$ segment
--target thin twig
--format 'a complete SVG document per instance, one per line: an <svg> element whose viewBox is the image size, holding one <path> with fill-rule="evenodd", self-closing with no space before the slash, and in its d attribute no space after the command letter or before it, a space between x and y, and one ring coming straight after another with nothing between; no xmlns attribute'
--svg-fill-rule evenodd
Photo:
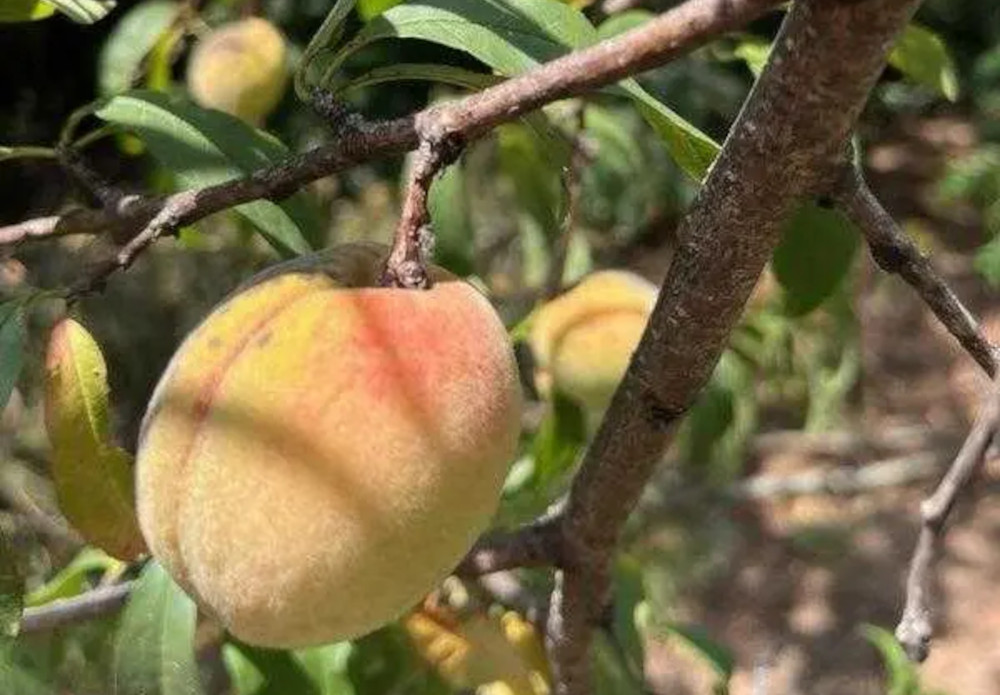
<svg viewBox="0 0 1000 695"><path fill-rule="evenodd" d="M74 597L57 600L42 606L25 609L20 624L20 634L30 634L47 631L114 614L123 607L133 587L133 582L125 582L118 584L96 588Z"/></svg>
<svg viewBox="0 0 1000 695"><path fill-rule="evenodd" d="M191 224L211 214L261 198L279 201L310 182L367 161L415 149L429 132L440 138L456 138L468 143L501 123L511 121L557 99L581 95L620 79L660 65L718 35L740 27L778 4L778 0L689 0L633 30L555 60L463 99L437 104L407 118L371 124L338 137L336 142L290 158L244 178L170 196L140 198L126 208L113 211L75 210L63 215L29 220L0 228L0 247L65 234L110 234L119 244L144 231L151 220L165 208L173 208L178 225ZM101 265L98 272L113 272L124 264ZM99 282L79 282L99 287Z"/></svg>
<svg viewBox="0 0 1000 695"><path fill-rule="evenodd" d="M61 166L87 195L93 198L103 207L113 209L119 204L125 194L117 187L106 180L84 160L83 155L76 148L59 148L58 153L58 159Z"/></svg>
<svg viewBox="0 0 1000 695"><path fill-rule="evenodd" d="M415 155L393 244L380 280L381 286L414 289L424 289L430 287L431 281L427 271L427 262L433 243L433 237L428 202L430 188L436 175L456 159L461 150L461 141L452 138L429 135L424 137Z"/></svg>
<svg viewBox="0 0 1000 695"><path fill-rule="evenodd" d="M1000 426L1000 388L995 384L957 456L933 494L921 504L922 524L906 581L906 598L902 615L896 630L896 636L912 660L922 661L927 657L933 632L930 603L930 584L934 561L945 533L946 521L960 494L984 460Z"/></svg>
<svg viewBox="0 0 1000 695"><path fill-rule="evenodd" d="M856 165L846 169L833 197L845 213L862 231L866 238L873 258L885 272L897 274L913 287L939 320L991 378L997 374L998 350L986 337L974 317L918 248L900 228L868 187L860 170Z"/></svg>
<svg viewBox="0 0 1000 695"><path fill-rule="evenodd" d="M455 571L459 576L472 577L518 568L558 565L562 555L560 531L560 516L547 517L512 532L501 532L485 535L469 552Z"/></svg>

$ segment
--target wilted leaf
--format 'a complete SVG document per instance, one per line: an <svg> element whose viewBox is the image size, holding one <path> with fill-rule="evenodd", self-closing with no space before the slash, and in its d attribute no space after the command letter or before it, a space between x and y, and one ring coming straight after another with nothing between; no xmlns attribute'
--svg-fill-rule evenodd
<svg viewBox="0 0 1000 695"><path fill-rule="evenodd" d="M132 86L143 60L156 44L160 36L169 27L180 12L181 6L172 0L148 0L133 7L120 18L103 44L98 60L98 84L100 93L106 96L126 91Z"/></svg>
<svg viewBox="0 0 1000 695"><path fill-rule="evenodd" d="M52 473L61 510L86 539L116 557L129 560L144 551L144 543L138 528L133 497L133 476L130 456L111 442L106 367L98 345L83 326L71 319L63 319L53 328L46 358L46 425L53 452Z"/></svg>
<svg viewBox="0 0 1000 695"><path fill-rule="evenodd" d="M908 78L938 92L950 101L955 101L958 96L958 81L956 69L950 54L943 40L930 30L915 23L909 23L888 57L889 63L898 69Z"/></svg>
<svg viewBox="0 0 1000 695"><path fill-rule="evenodd" d="M194 642L197 612L194 604L156 562L149 562L136 583L122 614L115 642L114 675L113 695L202 695L194 651Z"/></svg>
<svg viewBox="0 0 1000 695"><path fill-rule="evenodd" d="M793 316L804 315L817 307L830 296L847 274L853 260L860 239L853 226L837 210L827 209L810 203L801 206L784 226L781 239L775 251L772 266L775 277L787 293L786 309Z"/></svg>
<svg viewBox="0 0 1000 695"><path fill-rule="evenodd" d="M55 8L51 3L40 0L4 0L0 5L0 22L14 22L33 21L48 18L54 14Z"/></svg>
<svg viewBox="0 0 1000 695"><path fill-rule="evenodd" d="M273 137L249 126L239 119L218 111L203 109L189 102L148 90L135 90L110 98L95 114L101 118L122 127L140 137L161 165L173 174L183 188L199 188L237 179L282 160L289 155L287 148ZM301 192L280 204L259 200L238 206L234 209L251 222L280 254L289 257L310 251L321 235L318 215Z"/></svg>
<svg viewBox="0 0 1000 695"><path fill-rule="evenodd" d="M0 526L0 640L16 636L24 604L24 580L21 574L14 549L10 540Z"/></svg>
<svg viewBox="0 0 1000 695"><path fill-rule="evenodd" d="M516 628L527 626L523 622L518 626L508 625L508 631L504 630L501 616L485 616L477 614L461 620L454 615L442 616L418 610L406 618L404 624L419 653L436 669L443 679L456 689L472 689L500 682L514 695L542 695L549 692L546 676L537 663L529 663L525 656L535 653L525 642L528 638ZM512 644L508 634L518 638L520 645Z"/></svg>

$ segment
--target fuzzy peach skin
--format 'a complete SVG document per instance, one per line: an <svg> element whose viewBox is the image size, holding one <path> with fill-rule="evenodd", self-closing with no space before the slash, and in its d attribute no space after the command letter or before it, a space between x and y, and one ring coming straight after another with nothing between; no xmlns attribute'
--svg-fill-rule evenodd
<svg viewBox="0 0 1000 695"><path fill-rule="evenodd" d="M618 270L603 270L589 275L573 288L542 306L531 321L530 344L537 363L536 381L543 392L555 387L587 408L601 410L606 406L623 375L644 330L657 296L657 287L634 273Z"/></svg>
<svg viewBox="0 0 1000 695"><path fill-rule="evenodd" d="M279 103L288 85L287 51L285 38L273 24L259 17L250 17L218 27L209 33L195 46L187 69L187 86L194 100L203 107L217 109L238 117L254 125L260 125Z"/></svg>
<svg viewBox="0 0 1000 695"><path fill-rule="evenodd" d="M152 553L191 595L240 639L263 646L291 648L356 637L400 617L450 572L491 519L519 436L521 400L512 348L507 333L488 301L469 285L433 268L434 287L427 291L374 288L387 248L370 244L350 244L269 269L221 305L184 341L157 387L142 426L137 463L137 507L141 528Z"/></svg>

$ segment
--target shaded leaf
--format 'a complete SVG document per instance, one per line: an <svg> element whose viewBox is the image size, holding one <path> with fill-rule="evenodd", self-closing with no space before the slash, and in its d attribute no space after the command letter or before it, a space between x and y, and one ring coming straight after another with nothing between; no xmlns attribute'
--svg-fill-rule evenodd
<svg viewBox="0 0 1000 695"><path fill-rule="evenodd" d="M150 562L139 577L121 617L115 645L113 695L202 695L194 651L194 642L196 623L196 606L156 562Z"/></svg>
<svg viewBox="0 0 1000 695"><path fill-rule="evenodd" d="M354 687L348 676L349 659L355 648L352 642L338 643L297 650L294 656L311 678L319 687L322 695L354 695L355 691Z"/></svg>
<svg viewBox="0 0 1000 695"><path fill-rule="evenodd" d="M410 692L425 695L451 695L452 691L433 669L417 654L409 637L401 626L395 623L353 642L354 648L349 655L348 664L349 678L357 695L384 695L389 692Z"/></svg>
<svg viewBox="0 0 1000 695"><path fill-rule="evenodd" d="M555 161L545 155L530 130L519 124L507 124L497 128L500 168L512 185L522 208L532 217L547 237L554 238L560 233L565 198L560 181L561 168L565 162Z"/></svg>
<svg viewBox="0 0 1000 695"><path fill-rule="evenodd" d="M938 35L926 28L915 23L910 23L906 28L889 55L888 62L899 70L908 78L917 83L935 90L950 101L956 101L959 92L956 68L945 43Z"/></svg>
<svg viewBox="0 0 1000 695"><path fill-rule="evenodd" d="M977 250L974 261L974 267L987 281L994 288L1000 287L1000 235L988 242Z"/></svg>
<svg viewBox="0 0 1000 695"><path fill-rule="evenodd" d="M291 692L297 695L322 695L318 685L313 681L302 667L293 657L291 652L284 650L267 649L241 643L235 643L236 647L255 668L261 679L261 684L253 691L254 695L284 695Z"/></svg>
<svg viewBox="0 0 1000 695"><path fill-rule="evenodd" d="M681 640L707 661L713 668L723 682L727 683L732 675L735 663L734 657L729 649L712 639L704 628L698 625L688 625L667 622L662 625L663 631Z"/></svg>
<svg viewBox="0 0 1000 695"><path fill-rule="evenodd" d="M651 19L656 16L655 13L641 9L633 9L615 13L598 26L597 30L599 39L604 40L633 29L637 28Z"/></svg>
<svg viewBox="0 0 1000 695"><path fill-rule="evenodd" d="M474 271L473 260L475 245L475 238L463 164L459 161L450 166L433 182L429 192L428 207L435 235L434 258L437 263L459 276L469 275Z"/></svg>
<svg viewBox="0 0 1000 695"><path fill-rule="evenodd" d="M53 15L56 9L51 3L40 0L4 0L0 5L0 22L13 22L34 21L47 18Z"/></svg>
<svg viewBox="0 0 1000 695"><path fill-rule="evenodd" d="M122 16L110 33L103 45L98 60L98 84L100 93L106 96L126 91L132 86L144 59L154 47L162 34L169 28L179 13L181 6L172 0L148 0L135 6Z"/></svg>
<svg viewBox="0 0 1000 695"><path fill-rule="evenodd" d="M775 251L772 266L775 277L787 293L786 310L793 316L804 315L817 307L834 292L846 275L853 261L860 240L856 230L837 210L823 208L811 203L801 206L785 224L780 241Z"/></svg>
<svg viewBox="0 0 1000 695"><path fill-rule="evenodd" d="M111 98L97 110L96 115L135 134L144 142L161 165L173 174L183 188L199 188L240 178L286 158L290 154L284 145L263 131L256 130L236 118L218 111L202 109L190 102L148 90L136 90ZM252 223L279 254L288 257L309 252L320 237L320 226L317 214L302 193L297 193L281 204L260 200L238 206L234 209Z"/></svg>
<svg viewBox="0 0 1000 695"><path fill-rule="evenodd" d="M622 555L615 564L613 576L613 591L614 601L612 623L612 629L616 642L621 648L621 656L629 670L640 677L643 672L645 660L644 644L637 625L636 611L645 598L645 592L641 565L635 558L628 555Z"/></svg>
<svg viewBox="0 0 1000 695"><path fill-rule="evenodd" d="M98 345L82 325L70 319L62 319L52 330L46 358L46 427L53 450L52 473L61 510L86 539L117 558L133 559L145 549L135 514L131 457L111 442L106 367Z"/></svg>
<svg viewBox="0 0 1000 695"><path fill-rule="evenodd" d="M596 631L591 647L591 665L594 677L594 690L597 695L644 695L645 691L643 685L631 672L622 658L622 654L615 643L613 637L608 635L607 631Z"/></svg>
<svg viewBox="0 0 1000 695"><path fill-rule="evenodd" d="M15 550L4 529L0 526L0 640L16 636L21 616L24 606L24 579L20 571Z"/></svg>
<svg viewBox="0 0 1000 695"><path fill-rule="evenodd" d="M0 305L0 413L4 410L17 382L24 360L24 349L26 337L26 330L23 307L18 301Z"/></svg>

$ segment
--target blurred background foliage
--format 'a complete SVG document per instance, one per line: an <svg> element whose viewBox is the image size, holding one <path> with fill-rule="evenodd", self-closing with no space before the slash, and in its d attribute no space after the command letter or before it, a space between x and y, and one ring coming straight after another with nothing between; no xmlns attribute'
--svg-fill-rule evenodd
<svg viewBox="0 0 1000 695"><path fill-rule="evenodd" d="M0 431L0 520L32 607L125 579L137 582L125 615L0 642L0 693L194 693L193 681L207 692L336 694L435 693L481 689L540 695L550 688L537 636L525 620L549 587L545 573L520 571L518 595L506 605L477 584L451 581L434 600L400 623L358 641L290 653L270 652L229 641L195 613L153 564L139 571L82 544L55 508L48 471L49 453L41 415L41 362L47 331L61 308L40 302L28 315L24 364ZM628 530L616 582L616 601L593 654L601 693L642 693L650 686L648 640L677 644L711 673L703 687L726 693L741 648L690 620L681 598L725 576L743 547L748 519L759 517L741 484L762 468L754 443L765 433L848 431L865 417L862 299L874 284L854 230L820 200L796 213L726 352ZM658 135L657 123L620 93L599 92L586 100L556 103L545 110L545 139L527 120L505 125L473 146L434 185L431 202L439 263L481 285L518 339L527 336L534 313L557 285L568 288L597 268L623 266L659 284L670 265L678 220L697 190L696 163L680 161ZM1000 11L988 0L929 0L896 50L863 118L857 143L877 185L926 250L967 259L985 282L1000 285ZM121 1L101 20L84 26L62 18L0 25L0 66L0 147L51 146L79 107L139 87L142 105L183 112L169 97L185 97L184 71L192 45L214 26L251 13L267 17L289 38L292 64L300 59L332 5L331 0L188 0ZM139 420L156 380L179 341L213 305L255 270L301 248L295 236L278 238L232 211L205 220L158 245L101 293L81 301L75 312L97 338L109 367L114 435L125 448L134 448ZM721 142L764 61L781 17L776 13L641 77L645 90L716 142ZM496 524L511 526L540 514L563 495L599 416L562 394L536 389L531 350L518 343L528 400L521 456L513 465ZM387 241L394 230L406 161L371 162L311 185L298 197L293 227L305 218L303 243L317 247L355 239ZM134 125L90 143L86 158L101 175L130 191L172 191L201 180L148 130ZM0 225L92 202L51 159L16 156L0 148ZM107 247L107 240L71 238L23 247L3 263L0 285L5 295L67 284ZM346 59L337 79L381 80L379 70L401 65L446 66L483 81L503 67L432 39L378 41ZM465 90L422 77L344 91L351 108L371 119L403 115ZM301 151L331 140L328 125L289 90L264 127L290 150ZM857 527L806 520L788 534L798 558L821 558L844 551ZM889 693L924 693L886 636L873 627L865 633L886 663ZM603 36L647 20L641 9L606 15L613 2L575 4ZM362 31L395 1L362 0L345 21L347 37ZM104 103L103 122L127 125L137 102ZM188 121L217 134L231 126L194 111ZM98 132L103 121L85 114L76 133ZM871 676L874 651L863 645L868 671ZM674 3L650 1L643 7L658 11ZM838 692L821 679L813 692ZM892 621L892 613L878 612L868 619ZM573 148L583 153L580 166L570 162ZM938 144L930 160L921 148Z"/></svg>

